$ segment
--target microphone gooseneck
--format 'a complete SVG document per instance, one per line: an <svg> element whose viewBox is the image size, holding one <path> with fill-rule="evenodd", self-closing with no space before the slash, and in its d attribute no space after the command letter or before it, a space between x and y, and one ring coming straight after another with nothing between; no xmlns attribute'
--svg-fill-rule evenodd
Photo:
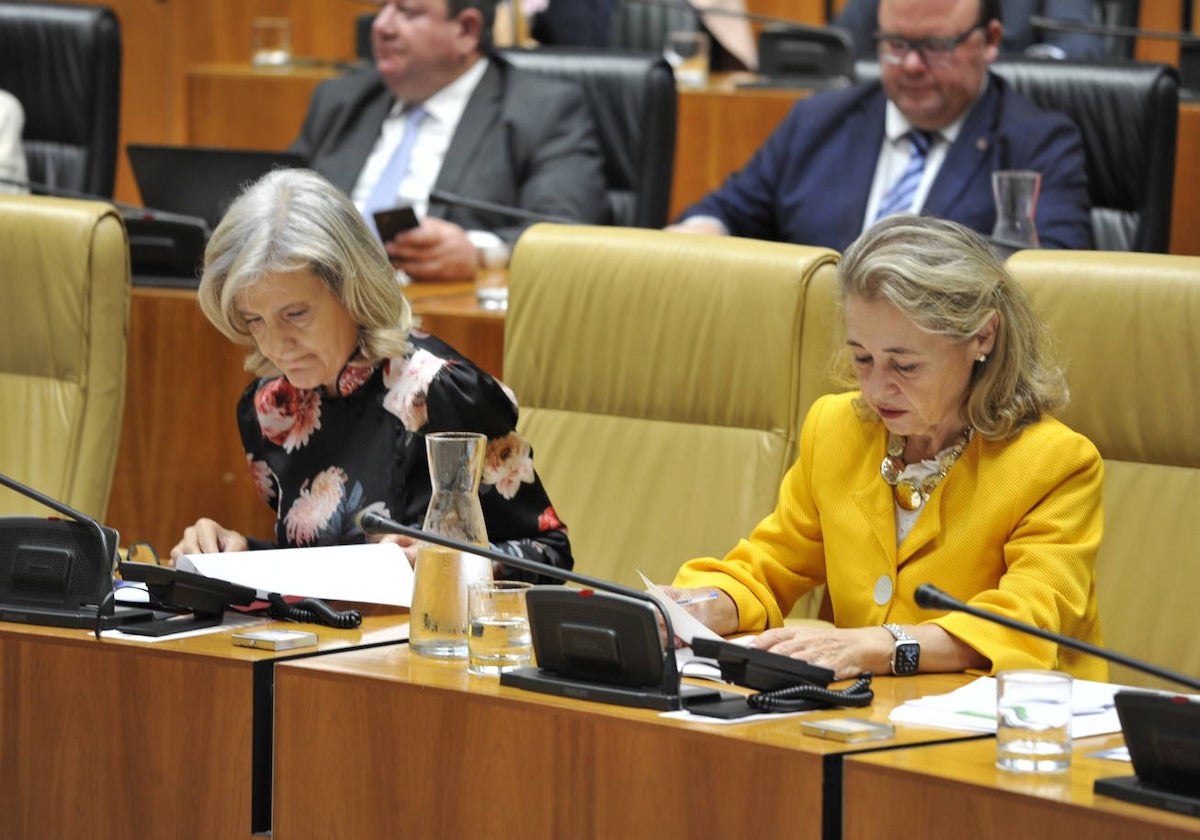
<svg viewBox="0 0 1200 840"><path fill-rule="evenodd" d="M670 617L665 608L648 593L619 584L521 557L509 555L491 548L474 545L398 523L369 509L357 515L354 522L366 534L398 534L459 551L482 556L510 567L560 580L579 584L588 588L620 595L649 604L661 615L667 640L675 639ZM668 693L676 693L680 684L674 656L668 650L664 658L663 689Z"/></svg>
<svg viewBox="0 0 1200 840"><path fill-rule="evenodd" d="M1102 648L1066 635L1052 632L1021 621L973 607L946 593L928 582L917 587L913 595L917 605L925 609L938 609L961 612L1067 647L1170 681L1186 686L1200 692L1200 680L1120 653Z"/></svg>
<svg viewBox="0 0 1200 840"><path fill-rule="evenodd" d="M1098 24L1076 21L1060 20L1032 14L1029 19L1030 25L1039 30L1069 32L1108 36L1174 41L1184 44L1200 44L1200 35L1187 32L1175 32L1163 30L1155 30L1112 24Z"/></svg>
<svg viewBox="0 0 1200 840"><path fill-rule="evenodd" d="M551 214L546 214L459 195L439 190L433 190L429 196L429 202L461 207L482 212L491 213L525 221L537 223L542 222L564 224L574 224L578 221Z"/></svg>
<svg viewBox="0 0 1200 840"><path fill-rule="evenodd" d="M110 197L80 191L36 181L14 179L0 176L0 185L12 186L26 189L35 195L44 195L52 197L102 202L111 205L121 212L126 221L162 221L193 225L202 228L205 238L211 233L208 224L203 218L145 207L140 207L117 201Z"/></svg>

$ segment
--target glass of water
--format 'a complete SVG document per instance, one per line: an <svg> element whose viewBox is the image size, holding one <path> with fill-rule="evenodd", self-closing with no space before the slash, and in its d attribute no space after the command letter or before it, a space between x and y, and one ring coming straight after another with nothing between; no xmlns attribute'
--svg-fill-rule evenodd
<svg viewBox="0 0 1200 840"><path fill-rule="evenodd" d="M484 245L478 249L479 261L475 284L477 300L481 308L487 310L503 310L507 309L508 295L507 281L511 249L506 243Z"/></svg>
<svg viewBox="0 0 1200 840"><path fill-rule="evenodd" d="M468 672L478 675L496 675L532 664L532 644L525 597L532 584L516 581L477 581L468 587Z"/></svg>
<svg viewBox="0 0 1200 840"><path fill-rule="evenodd" d="M1020 772L1062 772L1069 768L1071 756L1070 726L1072 705L1072 676L1056 671L1014 670L1000 672L997 677L997 766L1001 769Z"/></svg>
<svg viewBox="0 0 1200 840"><path fill-rule="evenodd" d="M664 45L664 57L673 70L674 76L678 85L691 88L701 88L707 85L710 49L708 35L702 32L692 31L672 31L667 33Z"/></svg>

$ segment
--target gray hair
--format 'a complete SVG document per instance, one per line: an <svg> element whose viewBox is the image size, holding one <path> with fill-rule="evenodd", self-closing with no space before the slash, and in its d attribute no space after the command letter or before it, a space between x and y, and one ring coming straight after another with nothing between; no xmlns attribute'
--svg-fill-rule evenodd
<svg viewBox="0 0 1200 840"><path fill-rule="evenodd" d="M237 344L250 348L245 368L261 376L280 373L258 350L236 305L239 293L270 275L307 270L319 277L358 323L358 352L360 360L369 364L404 354L412 319L411 310L382 245L345 194L315 172L299 169L276 169L246 188L227 210L207 244L198 296L202 311L218 330Z"/></svg>
<svg viewBox="0 0 1200 840"><path fill-rule="evenodd" d="M841 303L851 296L888 302L924 331L965 342L978 333L994 315L998 316L994 347L986 362L976 364L967 395L966 414L969 422L984 438L1007 438L1045 414L1066 404L1069 394L1063 370L1048 359L1049 332L1033 311L1029 299L982 237L959 224L937 218L903 215L888 217L863 233L846 251L837 268ZM841 352L835 365L835 376L846 385L856 383L848 351Z"/></svg>

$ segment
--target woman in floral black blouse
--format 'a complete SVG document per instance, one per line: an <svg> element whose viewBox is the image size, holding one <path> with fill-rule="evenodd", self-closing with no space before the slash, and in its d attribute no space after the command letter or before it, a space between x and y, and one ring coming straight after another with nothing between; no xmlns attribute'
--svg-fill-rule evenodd
<svg viewBox="0 0 1200 840"><path fill-rule="evenodd" d="M250 349L246 366L261 377L249 385L238 405L236 419L260 496L277 511L274 545L292 547L351 543L365 539L354 523L358 512L370 509L406 524L421 526L431 493L424 436L439 431L475 431L489 436L480 496L489 539L498 550L568 569L573 565L568 538L534 469L530 444L515 431L517 408L512 392L443 342L411 328L412 314L382 247L347 197L313 172L292 169L272 171L246 190L232 205L208 242L198 300L206 316L226 337ZM202 519L187 529L171 556L274 546ZM406 537L388 537L403 544L412 561L416 549ZM497 575L517 577L516 570L496 568Z"/></svg>

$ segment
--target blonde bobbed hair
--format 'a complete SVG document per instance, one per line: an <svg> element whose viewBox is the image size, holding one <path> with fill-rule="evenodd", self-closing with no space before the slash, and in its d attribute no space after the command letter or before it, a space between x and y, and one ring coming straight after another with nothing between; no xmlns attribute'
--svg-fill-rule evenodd
<svg viewBox="0 0 1200 840"><path fill-rule="evenodd" d="M985 361L976 363L966 399L965 418L978 433L989 439L1006 439L1042 416L1065 405L1069 395L1063 370L1049 359L1049 332L1033 311L1028 297L982 237L957 223L936 218L902 214L886 218L863 233L846 251L837 268L841 304L850 296L889 302L922 330L965 342L981 331L993 316L997 316L995 345ZM856 383L849 350L843 348L836 358L834 373L839 382L853 387Z"/></svg>
<svg viewBox="0 0 1200 840"><path fill-rule="evenodd" d="M352 363L369 364L404 354L412 319L411 310L382 245L345 194L315 172L299 169L275 169L246 188L229 207L207 244L198 296L203 314L230 340L250 349L244 367L260 376L275 376L280 372L259 352L238 310L239 293L271 276L306 270L320 278L348 311L358 326L358 347Z"/></svg>

